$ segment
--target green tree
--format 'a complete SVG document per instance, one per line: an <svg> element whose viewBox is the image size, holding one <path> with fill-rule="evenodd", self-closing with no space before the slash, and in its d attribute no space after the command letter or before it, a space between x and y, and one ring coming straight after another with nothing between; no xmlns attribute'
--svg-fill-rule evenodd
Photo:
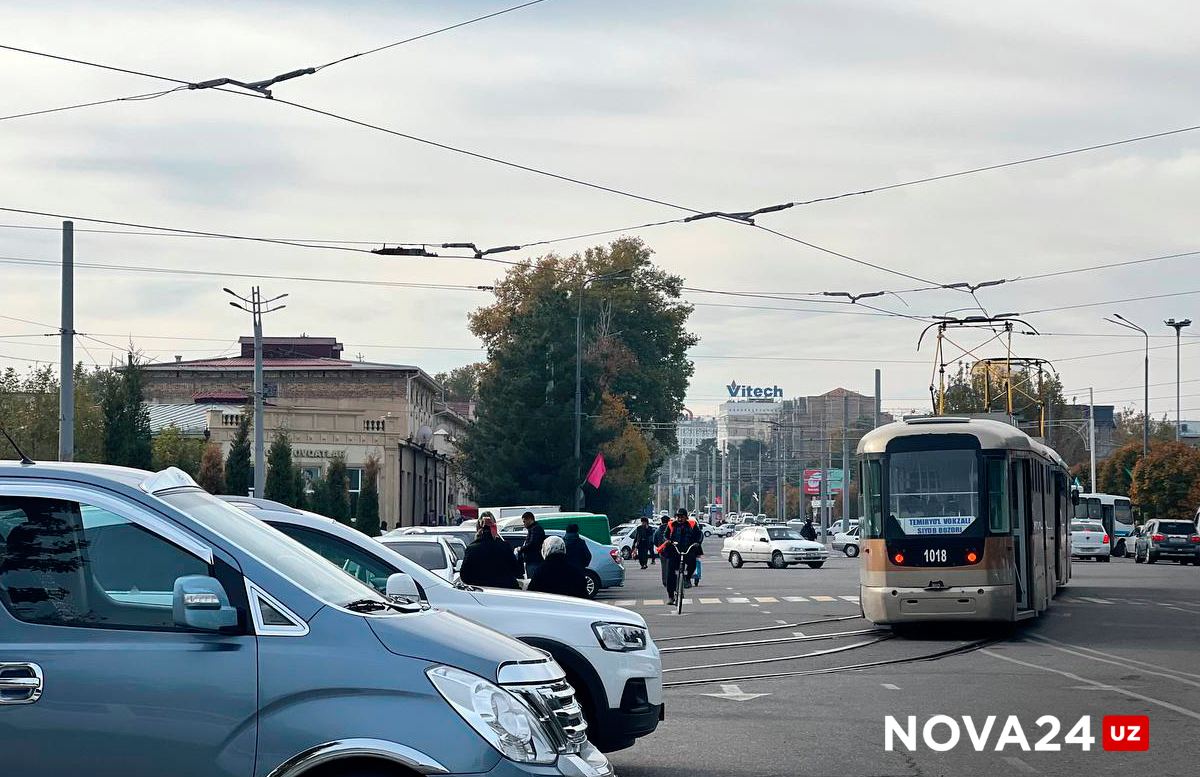
<svg viewBox="0 0 1200 777"><path fill-rule="evenodd" d="M297 465L293 465L292 469L293 489L296 500L294 506L299 509L309 509L312 507L311 500L309 496L309 485L305 477L301 468Z"/></svg>
<svg viewBox="0 0 1200 777"><path fill-rule="evenodd" d="M1100 493L1129 496L1131 492L1132 478L1135 467L1142 456L1142 444L1140 440L1126 443L1097 465L1097 481Z"/></svg>
<svg viewBox="0 0 1200 777"><path fill-rule="evenodd" d="M201 459L199 472L196 479L199 485L211 494L225 494L225 477L224 468L220 446L214 443L209 443L205 446Z"/></svg>
<svg viewBox="0 0 1200 777"><path fill-rule="evenodd" d="M468 402L477 399L480 377L486 366L484 363L472 363L444 372L437 373L433 378L443 387L445 402Z"/></svg>
<svg viewBox="0 0 1200 777"><path fill-rule="evenodd" d="M380 459L373 455L368 457L364 464L361 487L357 502L356 528L371 537L377 536L380 530L379 490L378 485L380 469Z"/></svg>
<svg viewBox="0 0 1200 777"><path fill-rule="evenodd" d="M117 370L109 373L103 380L103 391L101 399L105 430L104 459L109 464L145 469L152 467L152 447L148 412L144 405L143 378L142 371L135 355L131 352L127 357L127 363Z"/></svg>
<svg viewBox="0 0 1200 777"><path fill-rule="evenodd" d="M177 427L171 424L154 437L152 444L152 468L157 471L170 467L177 467L193 477L198 476L205 445L203 440L185 437Z"/></svg>
<svg viewBox="0 0 1200 777"><path fill-rule="evenodd" d="M352 525L349 494L349 482L344 455L337 454L332 457L322 480L322 494L323 514L344 524Z"/></svg>
<svg viewBox="0 0 1200 777"><path fill-rule="evenodd" d="M253 483L253 475L251 459L251 444L250 437L251 413L244 411L232 440L225 465L225 485L227 494L241 496L247 495Z"/></svg>
<svg viewBox="0 0 1200 777"><path fill-rule="evenodd" d="M1196 505L1191 499L1196 485L1200 480L1200 450L1186 444L1172 441L1151 445L1146 457L1140 460L1133 469L1130 498L1140 508L1143 518L1194 521Z"/></svg>
<svg viewBox="0 0 1200 777"><path fill-rule="evenodd" d="M267 452L267 470L264 488L264 498L276 501L293 507L298 506L299 498L295 488L296 484L290 439L286 431L280 430L275 433Z"/></svg>
<svg viewBox="0 0 1200 777"><path fill-rule="evenodd" d="M486 344L487 362L479 374L477 417L463 439L464 470L470 474L476 497L484 502L511 503L547 502L573 506L576 489L597 451L613 457L601 489L584 488L588 508L618 518L634 516L649 499L654 478L666 454L676 449L675 430L667 423L679 417L693 368L685 353L698 340L684 329L692 307L680 299L682 280L659 269L651 262L651 251L638 239L624 238L567 258L551 255L513 267L495 287L496 302L471 314L470 329ZM577 472L573 451L573 426L576 312L582 309L584 335L581 465ZM582 291L584 280L596 278Z"/></svg>

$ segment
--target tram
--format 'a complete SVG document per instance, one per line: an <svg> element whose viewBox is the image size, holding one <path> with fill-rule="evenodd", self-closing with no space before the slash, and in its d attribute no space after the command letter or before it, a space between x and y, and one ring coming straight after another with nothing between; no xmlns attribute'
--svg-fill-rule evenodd
<svg viewBox="0 0 1200 777"><path fill-rule="evenodd" d="M945 621L1013 622L1033 617L1047 609L1056 593L1070 578L1069 522L1073 514L1068 468L1058 454L1011 425L991 420L939 416L909 419L883 426L865 435L858 446L862 492L860 597L865 617L876 624L897 625Z"/></svg>

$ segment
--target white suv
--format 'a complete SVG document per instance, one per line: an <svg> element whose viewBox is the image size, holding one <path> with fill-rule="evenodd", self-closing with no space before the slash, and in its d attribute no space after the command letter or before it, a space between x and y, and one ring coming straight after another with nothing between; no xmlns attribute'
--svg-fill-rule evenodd
<svg viewBox="0 0 1200 777"><path fill-rule="evenodd" d="M380 590L392 591L397 585L397 576L407 576L420 597L436 608L443 609L547 651L563 667L583 707L588 723L589 738L599 749L610 752L632 746L637 738L653 733L664 714L660 655L643 617L629 610L582 599L519 591L452 584L359 531L325 517L265 500L245 497L222 497Z"/></svg>

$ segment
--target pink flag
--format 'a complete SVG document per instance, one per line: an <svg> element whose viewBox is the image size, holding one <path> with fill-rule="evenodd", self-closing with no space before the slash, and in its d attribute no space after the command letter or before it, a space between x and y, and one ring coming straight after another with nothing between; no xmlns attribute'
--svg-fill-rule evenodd
<svg viewBox="0 0 1200 777"><path fill-rule="evenodd" d="M594 488L599 488L602 480L607 470L603 455L598 453L589 470L586 480L586 482Z"/></svg>

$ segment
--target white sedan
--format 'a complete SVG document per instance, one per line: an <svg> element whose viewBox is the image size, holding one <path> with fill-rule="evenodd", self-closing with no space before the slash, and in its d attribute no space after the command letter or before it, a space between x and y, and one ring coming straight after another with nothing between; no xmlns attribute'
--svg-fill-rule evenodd
<svg viewBox="0 0 1200 777"><path fill-rule="evenodd" d="M465 552L465 546L456 538L425 534L411 534L398 536L377 538L379 542L450 583L456 580Z"/></svg>
<svg viewBox="0 0 1200 777"><path fill-rule="evenodd" d="M782 526L758 526L745 528L724 542L722 552L733 568L740 568L746 563L765 563L776 569L783 569L792 564L803 563L814 569L822 568L828 557L828 550L819 543L806 540L794 529Z"/></svg>
<svg viewBox="0 0 1200 777"><path fill-rule="evenodd" d="M834 551L841 551L848 557L854 558L858 556L860 552L859 539L859 526L855 525L849 531L836 534L832 543Z"/></svg>
<svg viewBox="0 0 1200 777"><path fill-rule="evenodd" d="M1071 556L1078 558L1093 558L1102 562L1108 562L1111 558L1111 552L1108 535L1100 521L1074 521L1070 524L1071 540Z"/></svg>

